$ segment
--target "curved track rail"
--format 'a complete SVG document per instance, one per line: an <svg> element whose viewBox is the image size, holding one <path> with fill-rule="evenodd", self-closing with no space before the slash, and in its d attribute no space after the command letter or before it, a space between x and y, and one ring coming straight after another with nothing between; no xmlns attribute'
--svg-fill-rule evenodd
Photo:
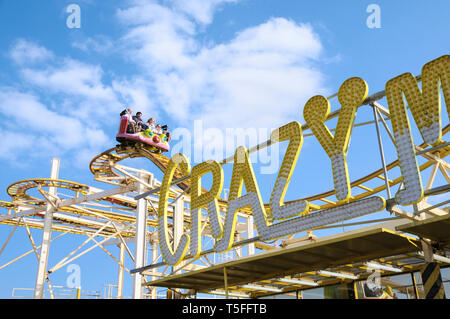
<svg viewBox="0 0 450 319"><path fill-rule="evenodd" d="M39 198L29 194L34 189L40 190L43 195L46 193L45 188L52 187L59 189L73 191L76 197L90 194L90 186L70 181L55 179L48 179L40 178L38 179L29 179L16 182L7 187L7 193L12 197L12 202L0 201L0 207L6 208L10 211L17 211L27 209L31 207L41 207L47 204L47 198ZM81 230L76 227L82 227L88 231L97 230L101 228L101 224L96 223L96 219L111 221L126 225L133 225L135 222L135 217L133 213L128 214L90 207L75 205L70 206L58 207L57 211L65 214L58 214L54 216L54 221L69 224L73 227L69 229L56 224L52 226L52 230L61 231L68 231L71 233L81 234ZM94 201L98 202L103 201L121 206L119 209L123 209L133 211L137 208L135 200L128 200L124 197L106 196ZM148 219L147 223L149 227L157 227L157 221L153 219ZM124 237L131 237L135 235L129 231L125 231L120 233ZM42 224L30 222L30 228L42 228ZM18 222L14 220L5 220L0 223L14 225ZM150 205L148 208L149 215L154 215L156 212ZM44 218L44 212L39 212L34 215ZM101 234L109 234L108 228ZM23 221L19 221L19 226L24 226Z"/></svg>

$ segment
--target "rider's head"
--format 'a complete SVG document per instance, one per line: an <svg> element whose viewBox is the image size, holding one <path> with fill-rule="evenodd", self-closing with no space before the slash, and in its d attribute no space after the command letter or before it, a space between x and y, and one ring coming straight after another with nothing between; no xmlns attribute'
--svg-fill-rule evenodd
<svg viewBox="0 0 450 319"><path fill-rule="evenodd" d="M136 117L140 118L142 116L142 112L137 112L136 115Z"/></svg>

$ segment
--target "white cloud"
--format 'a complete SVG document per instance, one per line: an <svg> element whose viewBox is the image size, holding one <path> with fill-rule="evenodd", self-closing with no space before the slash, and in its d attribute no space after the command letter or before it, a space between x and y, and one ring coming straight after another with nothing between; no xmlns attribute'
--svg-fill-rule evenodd
<svg viewBox="0 0 450 319"><path fill-rule="evenodd" d="M33 157L45 155L50 153L63 155L68 152L76 152L85 149L94 149L98 151L102 150L108 141L108 136L100 129L94 129L82 121L71 116L64 115L51 110L40 101L39 97L31 93L26 93L10 88L0 87L0 111L3 115L8 123L7 130L1 135L5 137L0 150L14 158L20 155L25 155Z"/></svg>
<svg viewBox="0 0 450 319"><path fill-rule="evenodd" d="M155 0L132 0L128 2L132 5L128 8L118 10L118 16L121 22L131 25L136 25L152 23L156 20L163 21L173 21L173 26L178 29L183 30L188 33L193 34L198 25L206 25L212 23L214 14L220 7L227 3L235 3L240 0L174 0L161 1L163 2Z"/></svg>
<svg viewBox="0 0 450 319"><path fill-rule="evenodd" d="M6 118L4 129L7 133L8 141L5 141L0 149L12 159L25 154L34 157L51 156L71 156L75 164L85 168L94 155L99 153L111 146L117 128L119 111L123 109L125 104L129 106L139 105L144 110L152 111L153 105L148 96L147 83L140 79L129 79L112 76L111 84L106 83L101 65L91 64L68 58L59 57L44 47L39 47L39 51L52 58L44 61L42 53L42 63L26 63L18 64L18 73L22 75L23 83L17 83L12 87L0 87L0 111ZM16 62L25 57L19 54L19 49L24 47L23 43L14 47L10 52L10 56ZM20 142L19 146L14 147L14 140ZM27 43L28 47L35 48L33 44ZM37 61L37 54L32 53ZM19 88L25 86L27 91Z"/></svg>
<svg viewBox="0 0 450 319"><path fill-rule="evenodd" d="M82 40L77 41L72 43L72 46L81 50L85 52L91 52L91 51L102 54L108 54L114 51L115 49L113 40L105 36L100 35L93 38L92 37L88 37Z"/></svg>
<svg viewBox="0 0 450 319"><path fill-rule="evenodd" d="M143 25L133 26L130 31L126 33L122 40L122 46L125 57L142 65L148 70L156 70L159 72L165 72L173 68L184 68L189 67L192 61L188 55L196 50L196 44L192 37L194 31L191 22L185 18L174 13L168 14L155 15L151 14L145 18L151 20ZM127 18L120 19L128 21L128 15L134 24L141 19L139 17L141 13L152 12L154 8L149 8L146 6L137 12L136 20L132 20L130 12L126 13ZM119 12L119 17L126 15Z"/></svg>
<svg viewBox="0 0 450 319"><path fill-rule="evenodd" d="M100 65L89 64L68 58L55 58L54 63L35 67L27 67L20 69L23 79L39 93L44 93L45 98L52 101L50 108L55 111L77 119L81 121L86 125L98 127L101 122L110 123L113 119L117 119L117 115L123 108L123 100L122 95L127 93L125 89L121 92L117 92L109 85L104 82L103 75L103 71Z"/></svg>
<svg viewBox="0 0 450 319"><path fill-rule="evenodd" d="M237 52L274 53L281 55L286 59L285 63L288 64L295 62L301 62L307 58L317 58L321 50L321 45L319 40L313 31L311 26L304 24L299 25L292 21L284 18L273 18L266 22L258 26L249 28L239 33L229 46L229 50Z"/></svg>
<svg viewBox="0 0 450 319"><path fill-rule="evenodd" d="M13 45L8 53L13 61L18 64L29 64L33 63L42 62L52 59L54 56L52 52L41 46L33 42L22 39L18 39Z"/></svg>
<svg viewBox="0 0 450 319"><path fill-rule="evenodd" d="M42 88L46 88L54 93L57 92L74 95L103 100L110 101L115 99L114 93L111 88L104 86L102 82L102 76L103 72L101 67L87 64L71 59L64 59L61 65L51 66L44 68L26 68L21 71L27 81Z"/></svg>
<svg viewBox="0 0 450 319"><path fill-rule="evenodd" d="M24 67L19 70L23 78L27 83L51 96L54 103L54 109L87 122L91 125L98 125L99 119L108 123L113 119L117 119L117 115L126 105L136 110L140 108L141 112L157 113L153 102L149 97L148 82L141 78L128 79L114 76L110 84L105 83L104 72L101 66L82 62L68 58L56 58L54 63L36 67Z"/></svg>
<svg viewBox="0 0 450 319"><path fill-rule="evenodd" d="M145 118L156 117L160 117L160 112L155 105L154 101L150 99L149 94L150 87L149 89L150 84L144 80L140 78L129 80L125 79L113 81L112 86L113 90L118 94L120 94L126 105L132 108L133 112L137 112L138 111L142 112Z"/></svg>
<svg viewBox="0 0 450 319"><path fill-rule="evenodd" d="M258 26L245 30L239 34L229 43L203 49L196 58L200 68L208 69L204 87L212 90L213 94L200 101L204 105L205 112L194 112L195 116L203 116L207 122L220 126L221 122L233 127L270 127L277 126L292 120L300 120L301 108L308 98L323 91L323 74L310 66L310 59L318 59L323 48L309 25L299 25L283 18L276 18Z"/></svg>
<svg viewBox="0 0 450 319"><path fill-rule="evenodd" d="M193 18L197 22L201 24L209 24L212 22L214 13L220 5L227 3L233 3L239 0L192 0L188 1L180 0L172 0L173 6L175 9L185 13Z"/></svg>
<svg viewBox="0 0 450 319"><path fill-rule="evenodd" d="M168 7L158 4L157 1L141 0L136 1L131 1L134 5L126 9L119 9L117 12L117 16L122 23L128 25L140 25L152 23L159 23L169 21L171 21L171 25L175 30L182 31L193 35L195 31L195 24L185 16L179 12L172 10Z"/></svg>
<svg viewBox="0 0 450 319"><path fill-rule="evenodd" d="M17 160L18 154L26 152L33 147L34 143L34 136L30 136L27 134L16 132L10 130L6 130L0 129L0 134L2 137L2 143L0 143L0 158L6 160L15 161Z"/></svg>
<svg viewBox="0 0 450 319"><path fill-rule="evenodd" d="M137 6L118 12L118 16L124 21L134 22L122 40L122 45L136 54L129 55L129 51L123 52L142 68L143 74L153 80L153 89L159 105L163 105L168 115L184 126L196 119L203 119L212 127L224 128L229 127L275 127L289 121L301 119L301 108L308 98L316 94L324 93L324 78L321 72L312 67L312 63L319 60L322 52L322 46L320 40L310 25L302 24L283 18L273 18L262 24L243 30L227 43L204 45L196 38L197 33L192 33L192 28L179 28L186 25L189 17L181 15L179 11L162 6L155 3L139 2ZM221 1L208 1L211 9ZM146 10L165 13L157 15ZM176 0L173 7L177 8Z"/></svg>

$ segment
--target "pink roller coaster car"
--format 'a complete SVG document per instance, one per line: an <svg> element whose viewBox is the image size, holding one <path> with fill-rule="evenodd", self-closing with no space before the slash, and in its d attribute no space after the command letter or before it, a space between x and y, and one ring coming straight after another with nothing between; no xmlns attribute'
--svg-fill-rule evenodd
<svg viewBox="0 0 450 319"><path fill-rule="evenodd" d="M147 130L135 133L127 133L128 121L127 116L122 116L121 118L119 130L118 134L116 136L117 141L123 144L127 144L140 142L149 146L150 146L152 151L158 153L170 151L169 143L170 139L166 134L159 135Z"/></svg>

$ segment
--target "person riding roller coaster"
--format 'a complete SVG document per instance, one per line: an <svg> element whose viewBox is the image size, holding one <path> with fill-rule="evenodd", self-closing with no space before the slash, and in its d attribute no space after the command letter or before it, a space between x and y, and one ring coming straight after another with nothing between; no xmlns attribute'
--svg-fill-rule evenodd
<svg viewBox="0 0 450 319"><path fill-rule="evenodd" d="M135 116L132 117L136 124L135 123L136 132L139 132L147 129L149 127L143 122L142 117L142 112L137 112Z"/></svg>
<svg viewBox="0 0 450 319"><path fill-rule="evenodd" d="M142 112L137 112L135 116L131 116L132 112L130 108L120 112L121 120L118 134L116 136L116 140L122 144L133 144L140 143L151 149L155 153L165 152L170 150L169 142L170 140L170 132L168 132L168 126L159 124L155 127L153 118L149 119L146 124L142 120Z"/></svg>
<svg viewBox="0 0 450 319"><path fill-rule="evenodd" d="M131 134L136 132L135 124L136 124L135 120L133 118L132 114L132 110L130 108L123 110L120 114L121 118L122 118L126 117L127 119L126 133L127 133Z"/></svg>

